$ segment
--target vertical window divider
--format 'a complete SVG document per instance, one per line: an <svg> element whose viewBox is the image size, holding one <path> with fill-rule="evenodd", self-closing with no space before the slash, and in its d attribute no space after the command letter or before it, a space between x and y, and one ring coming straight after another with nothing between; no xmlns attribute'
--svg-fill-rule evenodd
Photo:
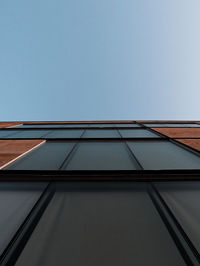
<svg viewBox="0 0 200 266"><path fill-rule="evenodd" d="M143 166L142 166L137 158L130 147L129 146L127 142L125 140L124 142L129 151L133 157L134 159L137 163L140 169L140 170L144 170ZM122 140L123 140L123 137L120 132L118 128L117 129L117 130L119 134L120 135Z"/></svg>
<svg viewBox="0 0 200 266"><path fill-rule="evenodd" d="M200 263L200 256L198 252L190 240L177 220L169 208L157 189L155 185L151 182L149 184L148 193L154 205L165 225L172 238L186 263L186 265L199 265Z"/></svg>
<svg viewBox="0 0 200 266"><path fill-rule="evenodd" d="M6 248L0 257L0 264L1 266L14 265L23 250L31 235L38 223L48 205L52 198L55 192L55 188L53 183L51 181L46 187L37 201L19 228Z"/></svg>
<svg viewBox="0 0 200 266"><path fill-rule="evenodd" d="M80 140L83 136L85 133L86 129L84 129L82 134L81 135L79 139L74 145L70 151L67 155L66 157L61 164L58 170L62 170L63 167L73 152L78 145L80 141Z"/></svg>

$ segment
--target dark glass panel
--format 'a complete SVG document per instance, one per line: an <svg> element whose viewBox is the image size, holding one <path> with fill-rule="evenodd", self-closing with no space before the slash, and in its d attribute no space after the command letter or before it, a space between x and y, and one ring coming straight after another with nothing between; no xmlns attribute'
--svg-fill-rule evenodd
<svg viewBox="0 0 200 266"><path fill-rule="evenodd" d="M162 196L169 207L182 227L183 229L200 254L200 203L199 205L200 199L200 182L176 182L174 183L165 183L157 184L157 187Z"/></svg>
<svg viewBox="0 0 200 266"><path fill-rule="evenodd" d="M42 138L46 136L50 131L46 130L23 130L21 131L17 131L16 134L9 136L9 138L25 139L34 138Z"/></svg>
<svg viewBox="0 0 200 266"><path fill-rule="evenodd" d="M17 134L22 131L14 130L0 130L0 138L7 138L5 139L9 138L13 138L11 137L15 138L16 134Z"/></svg>
<svg viewBox="0 0 200 266"><path fill-rule="evenodd" d="M124 143L116 142L85 142L79 143L77 147L69 159L69 160L64 168L68 170L129 170L138 169L138 165L134 160L130 152Z"/></svg>
<svg viewBox="0 0 200 266"><path fill-rule="evenodd" d="M62 127L60 128L80 127L81 129L81 127L85 128L83 127L88 127L88 124L34 124L30 125L23 125L19 127L24 128L58 128Z"/></svg>
<svg viewBox="0 0 200 266"><path fill-rule="evenodd" d="M116 131L118 130L104 130L100 129L102 130L86 130L83 136L83 138L121 138L118 132Z"/></svg>
<svg viewBox="0 0 200 266"><path fill-rule="evenodd" d="M126 124L120 123L114 125L119 128L120 127L142 127L140 125L133 123Z"/></svg>
<svg viewBox="0 0 200 266"><path fill-rule="evenodd" d="M122 129L124 130L119 130L119 131L122 136L122 137L127 138L160 138L159 136L148 130L144 129L136 129L138 130L130 129Z"/></svg>
<svg viewBox="0 0 200 266"><path fill-rule="evenodd" d="M96 266L129 266L136 265L169 266L185 265L185 264L174 243L163 223L145 189L145 185L137 184L120 184L104 185L100 184L94 185L90 185L77 183L73 185L65 185L61 184L61 190L58 189L54 197L48 206L40 221L27 244L21 254L16 264L18 266L53 266L57 265Z"/></svg>
<svg viewBox="0 0 200 266"><path fill-rule="evenodd" d="M145 169L161 169L159 170L168 169L200 169L200 157L168 141L129 141L128 144L139 161L144 168Z"/></svg>
<svg viewBox="0 0 200 266"><path fill-rule="evenodd" d="M46 185L39 183L6 183L2 182L0 185L0 227L1 231L0 244L0 255L2 253L9 243L29 213L36 202L39 198Z"/></svg>
<svg viewBox="0 0 200 266"><path fill-rule="evenodd" d="M100 124L96 123L94 124L89 124L89 127L101 127L99 128L108 127L116 127L118 128L123 127L121 128L128 127L140 127L140 125L133 123L126 123L128 124L122 123L113 123L107 124L109 123L102 124L104 123Z"/></svg>
<svg viewBox="0 0 200 266"><path fill-rule="evenodd" d="M58 130L54 129L56 130L51 131L51 133L46 136L47 139L54 138L80 138L80 137L83 132L83 130Z"/></svg>
<svg viewBox="0 0 200 266"><path fill-rule="evenodd" d="M65 158L71 150L74 144L75 143L69 142L47 142L24 157L18 160L5 169L12 170L58 170Z"/></svg>
<svg viewBox="0 0 200 266"><path fill-rule="evenodd" d="M97 127L101 128L106 127L115 127L115 124L111 123L112 124L104 123L106 124L101 123L103 124L99 123L100 124L94 123L96 124L89 124L89 127Z"/></svg>

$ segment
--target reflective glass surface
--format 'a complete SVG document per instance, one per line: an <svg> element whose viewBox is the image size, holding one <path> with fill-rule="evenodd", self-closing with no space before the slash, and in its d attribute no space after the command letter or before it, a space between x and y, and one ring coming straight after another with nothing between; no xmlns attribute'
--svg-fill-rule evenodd
<svg viewBox="0 0 200 266"><path fill-rule="evenodd" d="M97 127L101 128L106 127L115 127L115 124L113 123L109 123L111 124L107 123L102 124L104 123L101 123L97 124L99 123L95 123L93 124L89 124L89 127Z"/></svg>
<svg viewBox="0 0 200 266"><path fill-rule="evenodd" d="M156 185L163 198L174 215L193 244L200 254L200 203L199 205L200 199L200 182L172 182L170 183L161 183Z"/></svg>
<svg viewBox="0 0 200 266"><path fill-rule="evenodd" d="M200 169L200 157L168 141L129 141L128 144L135 155L141 164L145 169L161 169L159 170L166 169Z"/></svg>
<svg viewBox="0 0 200 266"><path fill-rule="evenodd" d="M96 124L89 124L89 127L123 127L121 128L126 127L140 127L140 125L133 123L126 123L128 124L122 123L112 123L108 124L104 123L106 124L102 124L98 123L100 124L94 123Z"/></svg>
<svg viewBox="0 0 200 266"><path fill-rule="evenodd" d="M80 138L81 134L82 136L83 130L69 130L71 129L65 130L56 130L56 129L52 131L46 136L47 139L54 138Z"/></svg>
<svg viewBox="0 0 200 266"><path fill-rule="evenodd" d="M59 127L63 128L78 127L88 127L88 124L33 124L35 125L29 124L31 125L21 125L20 128L61 128Z"/></svg>
<svg viewBox="0 0 200 266"><path fill-rule="evenodd" d="M125 143L115 142L81 142L74 151L64 167L65 169L70 170L129 170L138 169L138 166L127 147L126 147Z"/></svg>
<svg viewBox="0 0 200 266"><path fill-rule="evenodd" d="M11 138L13 137L14 139L16 135L22 131L16 130L0 130L0 138L6 138L4 139Z"/></svg>
<svg viewBox="0 0 200 266"><path fill-rule="evenodd" d="M123 129L119 130L119 131L122 136L122 137L127 138L159 138L161 137L148 130L144 129L136 129L138 130L130 129L125 130L127 129L122 130Z"/></svg>
<svg viewBox="0 0 200 266"><path fill-rule="evenodd" d="M1 231L0 244L0 255L2 253L9 243L33 207L36 202L39 198L46 185L41 183L11 183L13 182L7 183L1 182L0 185L0 227Z"/></svg>
<svg viewBox="0 0 200 266"><path fill-rule="evenodd" d="M182 258L151 200L144 184L108 184L104 185L99 183L95 185L85 183L85 184L78 183L65 185L60 184L55 195L51 201L21 254L16 264L18 266L51 266L60 265L93 266L131 266L135 265L168 266L181 266L185 264Z"/></svg>
<svg viewBox="0 0 200 266"><path fill-rule="evenodd" d="M72 142L47 142L38 148L28 154L24 157L18 160L5 169L8 170L58 170L64 160L74 145L74 143Z"/></svg>
<svg viewBox="0 0 200 266"><path fill-rule="evenodd" d="M119 123L114 125L119 128L122 127L122 128L125 127L142 127L139 125L134 123L122 124L124 123L121 124Z"/></svg>
<svg viewBox="0 0 200 266"><path fill-rule="evenodd" d="M83 138L121 138L121 137L118 132L119 131L112 129L114 130L86 130L83 136Z"/></svg>
<svg viewBox="0 0 200 266"><path fill-rule="evenodd" d="M42 138L46 136L50 131L48 130L25 130L19 131L19 129L16 133L6 137L9 138L14 138L21 139L38 138Z"/></svg>

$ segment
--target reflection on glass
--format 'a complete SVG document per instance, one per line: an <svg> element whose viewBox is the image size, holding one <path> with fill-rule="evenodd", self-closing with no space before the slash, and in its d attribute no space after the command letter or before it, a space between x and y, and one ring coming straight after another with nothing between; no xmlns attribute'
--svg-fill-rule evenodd
<svg viewBox="0 0 200 266"><path fill-rule="evenodd" d="M69 265L84 266L82 265L99 266L152 265L172 266L185 265L183 260L152 202L146 191L146 186L142 184L86 184L77 183L67 185L61 184L52 200L46 210L39 223L21 254L16 264L18 266L44 266Z"/></svg>

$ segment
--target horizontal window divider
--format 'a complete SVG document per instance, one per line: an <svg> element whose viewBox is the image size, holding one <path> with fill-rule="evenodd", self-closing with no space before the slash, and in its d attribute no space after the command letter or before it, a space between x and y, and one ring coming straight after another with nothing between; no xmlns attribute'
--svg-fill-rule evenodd
<svg viewBox="0 0 200 266"><path fill-rule="evenodd" d="M0 173L0 182L11 182L15 181L26 182L46 182L69 181L129 181L144 182L148 181L150 182L159 181L163 182L170 181L170 182L177 181L200 181L200 170L50 170L52 171L46 170L2 170Z"/></svg>

